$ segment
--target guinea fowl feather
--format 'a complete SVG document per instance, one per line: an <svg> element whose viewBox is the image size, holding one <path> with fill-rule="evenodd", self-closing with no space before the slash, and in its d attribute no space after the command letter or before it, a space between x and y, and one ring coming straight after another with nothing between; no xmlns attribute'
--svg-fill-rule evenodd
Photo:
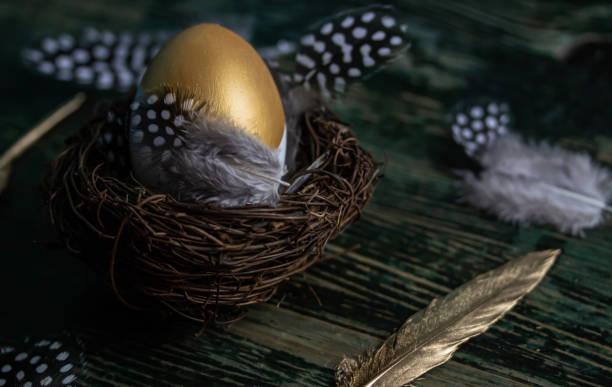
<svg viewBox="0 0 612 387"><path fill-rule="evenodd" d="M459 110L454 113L451 127L455 140L465 147L466 153L480 163L483 169L479 174L469 171L460 171L462 199L473 206L494 214L503 220L524 226L529 224L552 225L561 231L575 235L584 235L584 230L602 224L611 210L607 203L612 197L612 174L609 169L597 164L588 154L574 152L543 142L527 141L507 128L510 122L508 105L481 99L475 104L461 104Z"/></svg>
<svg viewBox="0 0 612 387"><path fill-rule="evenodd" d="M37 340L33 340L28 337L21 343L10 343L0 342L0 386L73 386L81 383L87 366L86 357L84 351L84 345L80 339L68 333L63 333L52 338Z"/></svg>

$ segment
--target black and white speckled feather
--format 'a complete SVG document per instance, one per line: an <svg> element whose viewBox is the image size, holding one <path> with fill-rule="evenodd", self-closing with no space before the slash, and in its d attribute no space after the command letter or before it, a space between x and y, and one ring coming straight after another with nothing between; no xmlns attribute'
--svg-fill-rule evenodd
<svg viewBox="0 0 612 387"><path fill-rule="evenodd" d="M122 171L126 171L130 168L130 164L128 142L127 124L130 118L129 113L120 112L110 106L106 112L106 117L103 117L105 124L96 141L96 148L102 155L108 169L116 175L122 174Z"/></svg>
<svg viewBox="0 0 612 387"><path fill-rule="evenodd" d="M130 137L133 143L152 149L159 149L163 152L174 150L179 150L184 146L185 127L188 122L195 118L194 113L201 108L201 103L187 93L170 90L158 94L152 94L145 97L139 97L130 105Z"/></svg>
<svg viewBox="0 0 612 387"><path fill-rule="evenodd" d="M31 68L36 72L63 81L67 81L104 90L128 91L137 85L148 64L157 53L161 47L173 34L168 31L160 31L153 33L144 32L136 34L127 32L119 33L108 30L99 30L89 27L84 30L79 36L66 33L45 37L33 46L22 50L22 57L27 66Z"/></svg>
<svg viewBox="0 0 612 387"><path fill-rule="evenodd" d="M482 100L475 104L465 103L453 113L453 134L458 143L465 146L467 153L475 158L484 169L479 175L469 171L459 172L463 179L462 185L463 199L469 204L494 214L503 220L521 225L536 224L554 226L562 232L582 235L585 229L596 227L604 222L612 210L607 204L612 198L612 172L594 161L589 155L572 152L544 142L526 141L509 127L485 124L491 116L498 123L509 124L510 110L502 103ZM485 134L486 141L475 141L476 136ZM475 120L483 122L483 127L473 128ZM472 134L465 136L467 130L471 130ZM488 109L495 105L499 109ZM461 125L459 130L454 127Z"/></svg>
<svg viewBox="0 0 612 387"><path fill-rule="evenodd" d="M498 137L507 134L512 124L512 119L509 106L506 102L500 102L487 98L480 98L478 99L465 101L457 105L450 115L450 127L455 141L464 147L465 152L470 156L474 157L478 157L480 153Z"/></svg>
<svg viewBox="0 0 612 387"><path fill-rule="evenodd" d="M314 89L324 96L343 92L350 83L363 78L372 73L401 53L410 45L409 39L394 9L388 6L372 6L342 13L320 23L307 34L303 36L298 45L282 39L275 47L264 47L259 52L274 71L277 56L295 52L295 70L291 76L286 76L291 82ZM89 26L79 35L65 33L45 37L36 44L21 51L25 64L38 73L60 80L105 90L129 91L137 85L148 64L162 46L175 32L163 31L135 33L96 29Z"/></svg>
<svg viewBox="0 0 612 387"><path fill-rule="evenodd" d="M378 69L409 47L410 42L405 30L393 8L386 6L372 6L343 13L322 22L301 38L299 47L295 58L296 70L292 77L293 82L318 90L324 97L344 92L349 83L364 78Z"/></svg>
<svg viewBox="0 0 612 387"><path fill-rule="evenodd" d="M86 364L81 342L67 335L63 335L57 339L34 340L27 338L20 345L0 345L0 386L21 386L25 387L40 386L73 386L77 384L79 373Z"/></svg>

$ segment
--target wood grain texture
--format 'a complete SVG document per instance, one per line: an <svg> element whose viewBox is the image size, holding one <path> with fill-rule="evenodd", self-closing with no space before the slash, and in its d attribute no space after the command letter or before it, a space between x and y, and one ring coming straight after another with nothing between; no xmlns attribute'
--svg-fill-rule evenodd
<svg viewBox="0 0 612 387"><path fill-rule="evenodd" d="M61 148L64 137L75 130L93 108L91 103L13 165L15 171L6 192L0 197L0 242L3 246L0 262L0 343L16 343L26 336L68 330L82 337L89 360L81 375L83 385L165 386L186 385L331 385L334 367L343 356L352 356L381 341L412 314L469 279L528 251L561 247L563 254L543 282L490 330L462 346L452 360L424 375L415 385L424 386L542 385L585 386L612 385L612 263L612 241L609 226L589 231L585 239L569 237L546 227L516 228L461 204L453 169L475 168L445 129L446 112L458 99L480 95L502 98L512 105L519 133L588 153L610 166L611 80L563 65L553 57L562 46L583 32L612 33L612 6L603 1L476 1L399 1L415 40L410 58L399 61L347 94L347 98L330 106L341 117L352 124L365 147L387 162L385 176L361 219L327 247L330 255L358 246L357 250L320 263L285 284L271 302L250 308L245 319L226 328L211 328L197 337L198 327L175 318L165 319L120 308L88 269L55 245L37 190L45 166ZM254 29L253 40L256 45L268 45L283 37L295 38L310 22L341 9L367 3L362 1L342 5L324 1L298 2L289 6L284 2L180 1L173 5L148 0L128 1L56 1L6 2L0 5L0 33L7 38L0 47L1 151L55 106L75 93L76 88L35 77L22 68L17 57L20 47L39 34L78 28L88 24L119 29L178 27L227 15ZM89 101L116 95L91 92Z"/></svg>

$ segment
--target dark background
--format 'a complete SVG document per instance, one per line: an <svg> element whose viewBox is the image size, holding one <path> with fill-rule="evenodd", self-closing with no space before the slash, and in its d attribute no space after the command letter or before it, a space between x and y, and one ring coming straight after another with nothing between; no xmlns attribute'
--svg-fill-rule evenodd
<svg viewBox="0 0 612 387"><path fill-rule="evenodd" d="M611 234L608 226L588 231L586 238L569 237L546 227L513 227L459 203L454 170L474 166L453 141L445 125L446 113L458 100L483 95L508 101L515 114L517 132L589 154L603 164L612 165L612 85L610 69L565 65L556 57L583 32L612 33L612 5L606 1L403 1L396 4L414 40L410 55L350 91L343 100L329 104L342 119L353 124L363 146L387 161L386 174L364 216L329 247L330 254L360 244L356 252L319 264L284 285L272 302L252 308L247 318L226 329L212 328L196 338L199 327L176 318L164 319L123 309L89 269L56 244L39 192L44 170L62 147L64 138L77 129L100 99L118 97L114 93L88 90L88 104L58 127L15 163L9 187L0 196L0 343L18 343L27 335L38 337L66 331L83 338L88 361L80 376L84 384L169 385L238 384L331 385L334 365L345 355L354 355L387 336L410 315L463 282L518 255L535 249L562 248L564 252L542 284L491 330L461 347L452 361L426 374L416 385L612 385ZM316 20L370 2L292 1L115 1L111 0L5 1L0 2L0 151L4 150L29 128L78 91L76 87L33 75L20 64L19 49L43 35L77 31L88 25L116 30L179 28L204 21L218 21L247 35L256 48L273 44L280 39L296 39Z"/></svg>

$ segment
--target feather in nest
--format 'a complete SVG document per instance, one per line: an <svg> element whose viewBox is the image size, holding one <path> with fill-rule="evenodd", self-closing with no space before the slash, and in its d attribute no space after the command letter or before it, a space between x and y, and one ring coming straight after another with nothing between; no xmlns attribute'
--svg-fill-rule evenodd
<svg viewBox="0 0 612 387"><path fill-rule="evenodd" d="M478 161L484 169L480 174L461 170L463 200L473 206L494 214L503 220L524 226L529 224L552 225L563 232L582 236L585 229L596 227L604 222L611 210L607 203L612 197L612 174L609 169L595 163L588 154L575 153L544 142L527 141L508 130L509 116L507 105L481 100L471 105L464 105L453 114L453 122L451 126L455 140L465 147L466 153ZM498 106L504 107L502 115L490 113L498 113Z"/></svg>

